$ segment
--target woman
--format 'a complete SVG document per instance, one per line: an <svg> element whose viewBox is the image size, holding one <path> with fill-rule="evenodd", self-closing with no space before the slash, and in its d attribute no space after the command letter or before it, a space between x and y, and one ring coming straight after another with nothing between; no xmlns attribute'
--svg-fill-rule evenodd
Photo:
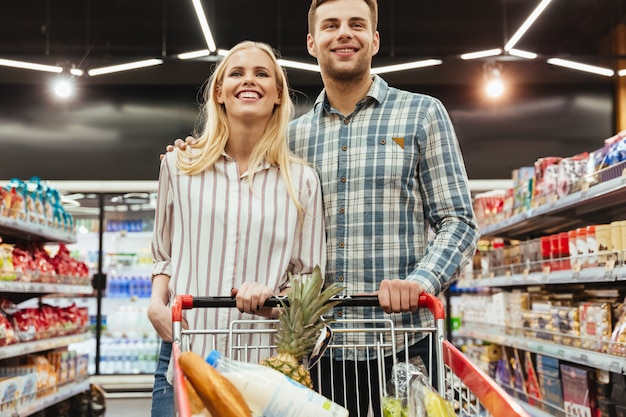
<svg viewBox="0 0 626 417"><path fill-rule="evenodd" d="M237 311L231 309L187 310L186 321L192 329L227 328L232 320L268 315L272 312L261 308L267 298L284 290L288 284L288 273L310 273L317 264L324 270L326 253L322 202L319 181L314 170L289 152L286 139L287 128L293 109L286 77L272 49L267 44L245 41L234 47L216 68L205 91L204 127L194 146L168 153L161 164L152 251L154 261L152 294L148 316L163 341L154 386L152 416L174 416L173 391L165 376L171 353L171 304L176 294L208 295L236 295ZM191 338L191 349L204 357L212 348L201 335ZM268 343L258 332L246 337L250 347ZM217 350L226 350L226 340L218 340Z"/></svg>

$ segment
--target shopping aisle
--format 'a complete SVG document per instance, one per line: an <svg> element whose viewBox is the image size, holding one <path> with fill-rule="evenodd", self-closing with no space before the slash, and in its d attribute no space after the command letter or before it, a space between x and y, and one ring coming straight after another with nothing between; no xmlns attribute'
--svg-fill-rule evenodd
<svg viewBox="0 0 626 417"><path fill-rule="evenodd" d="M151 403L151 397L146 397L142 398L107 398L106 403L106 410L105 417L150 417Z"/></svg>

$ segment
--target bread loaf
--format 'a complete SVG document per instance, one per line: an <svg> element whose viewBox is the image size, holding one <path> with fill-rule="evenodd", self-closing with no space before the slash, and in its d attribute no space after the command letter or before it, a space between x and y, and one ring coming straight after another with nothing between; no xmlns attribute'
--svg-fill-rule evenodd
<svg viewBox="0 0 626 417"><path fill-rule="evenodd" d="M239 391L233 384L210 365L199 355L193 352L182 352L179 358L179 366L191 384L193 388L212 416L229 417L251 417L251 413L245 400Z"/></svg>

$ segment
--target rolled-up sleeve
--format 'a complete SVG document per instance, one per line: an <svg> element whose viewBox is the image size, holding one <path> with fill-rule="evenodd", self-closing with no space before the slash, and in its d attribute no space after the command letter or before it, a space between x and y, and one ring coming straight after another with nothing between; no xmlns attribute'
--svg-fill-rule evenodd
<svg viewBox="0 0 626 417"><path fill-rule="evenodd" d="M171 268L171 262L172 246L171 242L173 222L173 210L171 190L171 172L169 164L174 163L173 152L166 155L161 164L157 193L157 199L155 213L155 221L151 245L151 251L154 264L152 271L152 276L163 274L171 277L172 273Z"/></svg>

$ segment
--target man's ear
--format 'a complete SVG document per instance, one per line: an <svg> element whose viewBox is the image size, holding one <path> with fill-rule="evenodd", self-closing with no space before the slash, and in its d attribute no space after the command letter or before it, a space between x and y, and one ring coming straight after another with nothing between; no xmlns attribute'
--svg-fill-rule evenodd
<svg viewBox="0 0 626 417"><path fill-rule="evenodd" d="M373 39L373 46L372 55L376 55L379 51L380 47L380 36L378 31L375 31Z"/></svg>
<svg viewBox="0 0 626 417"><path fill-rule="evenodd" d="M315 48L315 44L313 36L309 33L308 35L307 33L307 41L306 39L308 53L312 56L315 57L317 57L316 49Z"/></svg>

